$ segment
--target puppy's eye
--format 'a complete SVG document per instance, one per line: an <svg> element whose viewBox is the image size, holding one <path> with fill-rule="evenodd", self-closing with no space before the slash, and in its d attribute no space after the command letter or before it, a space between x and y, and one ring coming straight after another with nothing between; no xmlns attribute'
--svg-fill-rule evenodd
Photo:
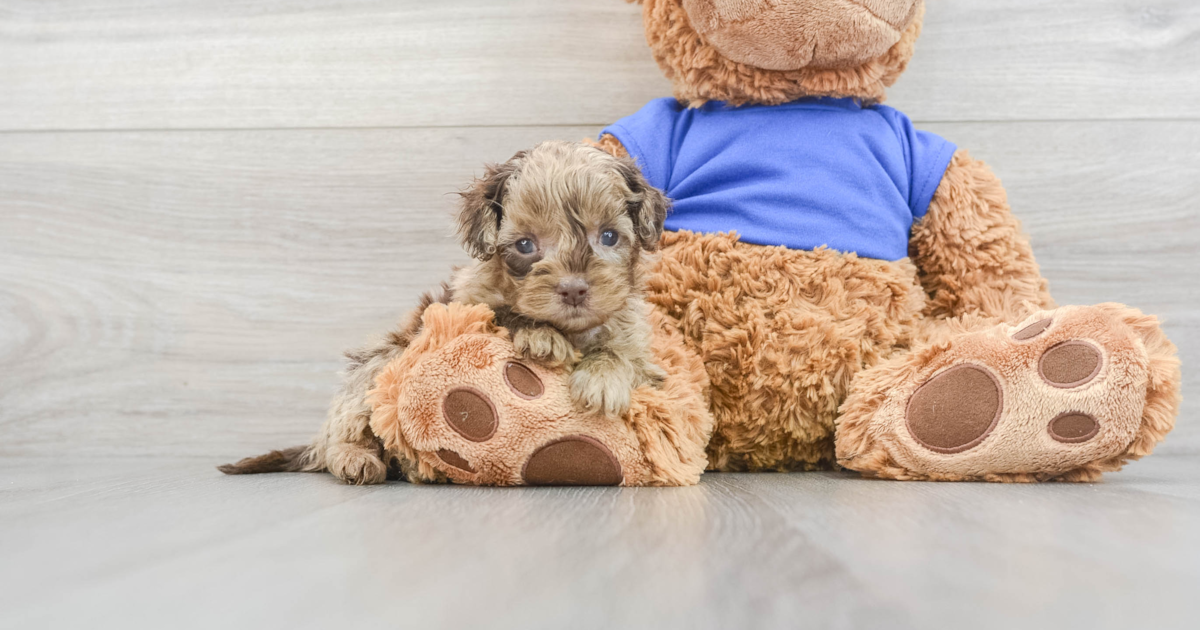
<svg viewBox="0 0 1200 630"><path fill-rule="evenodd" d="M600 243L607 247L615 246L619 240L619 234L614 230L609 229L602 232L600 236Z"/></svg>
<svg viewBox="0 0 1200 630"><path fill-rule="evenodd" d="M515 242L514 246L517 251L522 254L531 254L535 252L536 247L532 239L526 238L522 238Z"/></svg>

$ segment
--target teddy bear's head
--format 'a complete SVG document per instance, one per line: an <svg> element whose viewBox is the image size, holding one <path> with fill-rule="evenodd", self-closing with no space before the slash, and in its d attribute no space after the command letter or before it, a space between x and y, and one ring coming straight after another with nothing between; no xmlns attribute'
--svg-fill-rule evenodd
<svg viewBox="0 0 1200 630"><path fill-rule="evenodd" d="M867 102L883 101L885 88L891 85L909 62L921 25L925 0L642 0L646 37L657 61L674 85L675 97L694 106L714 99L734 104L778 104L806 96L855 97Z"/></svg>

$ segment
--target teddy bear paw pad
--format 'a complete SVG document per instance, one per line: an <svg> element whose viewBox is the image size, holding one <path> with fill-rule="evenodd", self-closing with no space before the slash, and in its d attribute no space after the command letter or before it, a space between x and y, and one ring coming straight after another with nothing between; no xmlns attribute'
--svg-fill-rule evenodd
<svg viewBox="0 0 1200 630"><path fill-rule="evenodd" d="M527 400L538 399L544 392L544 386L538 376L529 368L522 364L511 361L505 364L504 375L505 381L516 395Z"/></svg>
<svg viewBox="0 0 1200 630"><path fill-rule="evenodd" d="M1012 338L1017 341L1026 341L1040 335L1047 329L1052 322L1052 318L1044 318L1024 327L1012 335Z"/></svg>
<svg viewBox="0 0 1200 630"><path fill-rule="evenodd" d="M1000 418L1002 407L1002 390L996 377L988 370L972 364L960 364L935 376L918 388L910 400L907 411L907 426L915 440L930 450L948 454L964 451L980 443L992 432Z"/></svg>
<svg viewBox="0 0 1200 630"><path fill-rule="evenodd" d="M623 480L621 465L611 451L597 440L581 435L575 435L554 440L538 448L528 460L522 470L522 477L528 485L581 485L612 486L621 484Z"/></svg>

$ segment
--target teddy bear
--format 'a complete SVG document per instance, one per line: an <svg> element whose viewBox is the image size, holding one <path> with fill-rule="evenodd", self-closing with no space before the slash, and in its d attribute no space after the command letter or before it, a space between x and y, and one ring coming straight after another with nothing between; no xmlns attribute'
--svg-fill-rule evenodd
<svg viewBox="0 0 1200 630"><path fill-rule="evenodd" d="M653 354L668 375L661 385L640 387L621 419L602 418L571 408L565 372L521 358L486 306L432 303L413 317L403 352L390 357L377 373L367 421L393 469L410 480L482 484L689 485L707 471L794 471L848 469L869 477L900 480L1091 481L1151 452L1173 427L1180 399L1180 369L1175 349L1154 317L1118 303L1056 307L999 180L987 166L947 140L920 130L883 100L911 59L925 10L923 0L641 0L646 42L675 91L604 129L592 144L615 155L633 157L647 179L674 202L646 290L655 332Z"/></svg>

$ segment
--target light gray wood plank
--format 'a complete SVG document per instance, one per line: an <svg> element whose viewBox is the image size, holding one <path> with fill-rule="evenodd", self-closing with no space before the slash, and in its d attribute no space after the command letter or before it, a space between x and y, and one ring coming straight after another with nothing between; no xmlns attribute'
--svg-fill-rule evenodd
<svg viewBox="0 0 1200 630"><path fill-rule="evenodd" d="M638 7L616 0L524 0L499 3L486 0L317 2L313 0L245 2L201 0L112 0L87 4L39 0L9 0L0 10L0 129L135 129L604 124L636 111L644 102L671 92L643 41ZM924 121L1191 118L1200 116L1200 82L1193 80L1200 53L1200 5L1186 0L1094 0L1042 1L932 0L916 59L894 90L891 104Z"/></svg>
<svg viewBox="0 0 1200 630"><path fill-rule="evenodd" d="M1190 628L1200 608L1193 594L1200 585L1200 466L1195 458L1150 458L1096 485L929 484L862 480L847 474L707 474L699 487L676 489L547 488L498 489L392 484L367 488L342 486L326 475L221 476L204 462L154 458L101 461L11 458L0 460L0 627L243 628L345 627L358 628L932 628Z"/></svg>
<svg viewBox="0 0 1200 630"><path fill-rule="evenodd" d="M498 160L546 138L581 138L597 128L550 128L6 134L0 151L0 455L47 455L65 450L78 456L171 454L223 458L304 441L317 428L335 384L340 352L381 331L464 258L448 234L454 191L464 185L485 160ZM1060 303L1126 302L1162 316L1188 367L1200 360L1200 283L1193 271L1200 226L1195 200L1200 196L1200 123L1153 122L1091 123L944 124L930 127L994 164L1034 239L1036 251ZM1164 451L1200 453L1196 406L1189 401ZM1185 390L1191 400L1200 389L1194 370L1185 369Z"/></svg>
<svg viewBox="0 0 1200 630"><path fill-rule="evenodd" d="M891 103L918 120L933 121L1197 118L1200 112L1193 90L1200 89L1193 70L1200 61L1200 4L1189 0L1070 0L1064 1L1024 0L993 2L986 0L928 0L926 24L911 66L891 91ZM1160 100L1182 98L1187 102L1168 104Z"/></svg>
<svg viewBox="0 0 1200 630"><path fill-rule="evenodd" d="M619 0L494 2L487 0L420 1L362 0L352 3L267 1L253 3L201 0L108 0L82 12L72 3L22 2L5 12L0 28L0 86L0 129L327 127L601 123L642 106L646 94L665 95L670 90L648 53L641 30L639 9Z"/></svg>
<svg viewBox="0 0 1200 630"><path fill-rule="evenodd" d="M83 452L133 454L156 450L183 454L209 451L232 436L211 433L218 424L256 442L306 440L317 427L335 385L341 354L394 324L420 295L448 277L452 265L468 260L450 236L455 194L482 170L483 160L503 160L519 149L551 137L579 139L595 129L529 128L506 130L307 131L11 135L0 148L0 318L8 324L0 328L0 423L11 440L0 450L69 444Z"/></svg>

